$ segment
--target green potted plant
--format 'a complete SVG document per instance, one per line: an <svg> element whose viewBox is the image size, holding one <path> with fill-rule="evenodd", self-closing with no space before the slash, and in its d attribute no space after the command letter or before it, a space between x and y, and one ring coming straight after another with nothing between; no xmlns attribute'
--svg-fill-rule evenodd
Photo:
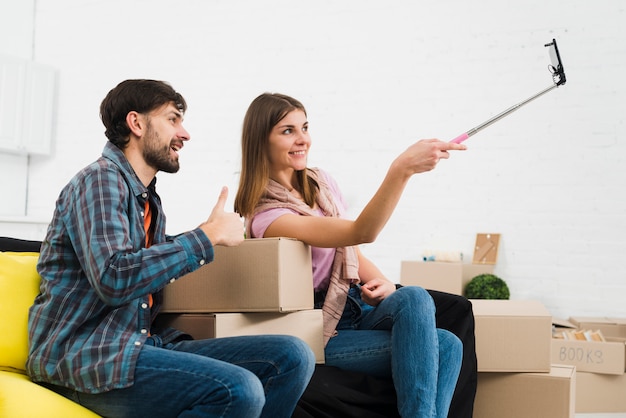
<svg viewBox="0 0 626 418"><path fill-rule="evenodd" d="M510 291L505 281L499 277L493 274L481 274L471 279L465 289L465 296L469 299L510 299Z"/></svg>

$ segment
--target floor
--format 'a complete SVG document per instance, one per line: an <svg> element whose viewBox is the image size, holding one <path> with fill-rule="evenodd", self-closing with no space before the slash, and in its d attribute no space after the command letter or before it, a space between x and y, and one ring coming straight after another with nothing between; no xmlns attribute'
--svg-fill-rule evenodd
<svg viewBox="0 0 626 418"><path fill-rule="evenodd" d="M622 413L587 413L583 414L581 413L575 414L575 418L626 418L626 412Z"/></svg>

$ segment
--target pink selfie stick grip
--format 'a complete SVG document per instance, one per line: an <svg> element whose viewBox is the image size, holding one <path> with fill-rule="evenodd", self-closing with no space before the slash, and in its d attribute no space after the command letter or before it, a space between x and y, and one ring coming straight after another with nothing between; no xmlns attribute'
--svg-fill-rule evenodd
<svg viewBox="0 0 626 418"><path fill-rule="evenodd" d="M467 139L468 139L469 135L466 133L463 133L449 142L459 144Z"/></svg>

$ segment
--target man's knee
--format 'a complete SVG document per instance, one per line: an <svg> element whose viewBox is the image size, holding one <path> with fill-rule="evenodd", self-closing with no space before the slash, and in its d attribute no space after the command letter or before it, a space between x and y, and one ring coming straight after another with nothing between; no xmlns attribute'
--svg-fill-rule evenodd
<svg viewBox="0 0 626 418"><path fill-rule="evenodd" d="M315 365L316 360L315 355L309 345L301 339L293 336L283 335L276 335L277 340L275 346L280 348L283 354L282 356L284 360L283 366L289 369L297 369L303 375L312 375Z"/></svg>
<svg viewBox="0 0 626 418"><path fill-rule="evenodd" d="M207 391L205 400L208 405L223 404L228 411L236 411L243 416L258 416L261 412L266 400L263 385L257 376L245 369L241 368L238 370L234 370L227 376L223 376L220 380L222 381L219 389L214 388Z"/></svg>

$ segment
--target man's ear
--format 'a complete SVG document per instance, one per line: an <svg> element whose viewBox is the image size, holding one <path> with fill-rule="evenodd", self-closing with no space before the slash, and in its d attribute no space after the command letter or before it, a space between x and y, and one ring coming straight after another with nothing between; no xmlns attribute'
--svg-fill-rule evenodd
<svg viewBox="0 0 626 418"><path fill-rule="evenodd" d="M132 111L127 114L126 118L126 122L132 134L140 138L144 132L146 128L146 122L145 117L141 114L135 111Z"/></svg>

